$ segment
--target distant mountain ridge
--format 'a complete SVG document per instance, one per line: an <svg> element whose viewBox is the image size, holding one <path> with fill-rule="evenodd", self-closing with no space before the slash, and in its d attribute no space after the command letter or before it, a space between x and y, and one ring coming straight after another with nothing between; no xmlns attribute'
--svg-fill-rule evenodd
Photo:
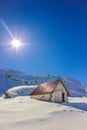
<svg viewBox="0 0 87 130"><path fill-rule="evenodd" d="M24 85L37 85L47 82L58 79L62 79L62 80L69 90L71 94L71 96L79 97L83 96L87 96L87 91L85 90L85 86L79 81L66 76L57 75L45 74L25 74L27 73L17 71L12 69L0 69L0 95L1 95L10 88L17 86Z"/></svg>

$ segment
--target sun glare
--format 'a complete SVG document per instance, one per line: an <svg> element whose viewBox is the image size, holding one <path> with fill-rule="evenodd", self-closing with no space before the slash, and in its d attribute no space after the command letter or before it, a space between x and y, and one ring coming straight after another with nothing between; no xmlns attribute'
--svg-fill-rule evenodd
<svg viewBox="0 0 87 130"><path fill-rule="evenodd" d="M13 39L11 43L13 47L17 49L21 47L22 45L21 41L17 39Z"/></svg>

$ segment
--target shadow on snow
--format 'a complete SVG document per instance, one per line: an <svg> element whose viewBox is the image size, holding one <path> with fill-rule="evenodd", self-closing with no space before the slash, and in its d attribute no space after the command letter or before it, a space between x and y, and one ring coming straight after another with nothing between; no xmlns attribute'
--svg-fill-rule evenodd
<svg viewBox="0 0 87 130"><path fill-rule="evenodd" d="M87 103L63 103L63 105L64 105L76 108L77 109L84 110L82 111L87 111Z"/></svg>

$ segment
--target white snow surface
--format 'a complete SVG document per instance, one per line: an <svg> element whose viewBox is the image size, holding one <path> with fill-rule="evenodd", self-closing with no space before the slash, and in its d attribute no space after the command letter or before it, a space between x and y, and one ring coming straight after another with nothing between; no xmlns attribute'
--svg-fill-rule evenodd
<svg viewBox="0 0 87 130"><path fill-rule="evenodd" d="M18 97L10 99L0 99L0 130L58 130L56 129L63 130L87 130L87 98L69 98L69 103L60 104L56 103L45 102L37 100L32 99L28 96L24 97Z"/></svg>

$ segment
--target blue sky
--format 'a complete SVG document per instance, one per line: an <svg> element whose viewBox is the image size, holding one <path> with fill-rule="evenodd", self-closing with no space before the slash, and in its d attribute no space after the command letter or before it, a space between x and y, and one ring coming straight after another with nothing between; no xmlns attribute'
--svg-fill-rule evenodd
<svg viewBox="0 0 87 130"><path fill-rule="evenodd" d="M23 38L24 48L20 48L20 51L16 52L9 46L8 42L11 42L11 37L7 31L3 26L1 22L0 23L0 68L12 68L17 70L26 72L31 73L40 73L61 74L73 77L80 80L81 81L86 84L87 84L87 2L84 0L65 0L12 0L1 0L0 3L0 19L3 19L6 23L11 31L13 35L21 36L22 40Z"/></svg>

